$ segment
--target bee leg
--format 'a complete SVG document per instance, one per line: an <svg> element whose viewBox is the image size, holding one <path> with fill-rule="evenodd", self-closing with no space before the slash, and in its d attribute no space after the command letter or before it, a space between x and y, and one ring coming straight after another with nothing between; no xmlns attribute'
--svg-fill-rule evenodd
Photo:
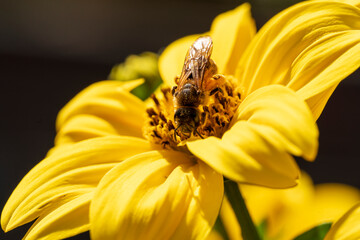
<svg viewBox="0 0 360 240"><path fill-rule="evenodd" d="M204 139L204 137L197 131L197 127L196 129L195 127L194 132L195 133L202 139Z"/></svg>
<svg viewBox="0 0 360 240"><path fill-rule="evenodd" d="M177 88L177 86L173 86L171 92L174 97L175 91Z"/></svg>
<svg viewBox="0 0 360 240"><path fill-rule="evenodd" d="M177 75L174 79L175 82L178 86L179 82L180 77L178 76Z"/></svg>
<svg viewBox="0 0 360 240"><path fill-rule="evenodd" d="M215 80L224 80L225 76L224 78L224 75L220 74L215 74L211 77Z"/></svg>
<svg viewBox="0 0 360 240"><path fill-rule="evenodd" d="M177 141L177 137L175 136L179 136L180 137L178 133L177 132L177 131L181 125L181 123L179 126L174 129L174 140Z"/></svg>
<svg viewBox="0 0 360 240"><path fill-rule="evenodd" d="M211 96L218 92L221 92L223 95L223 92L221 88L217 87L215 89L211 90L210 95Z"/></svg>

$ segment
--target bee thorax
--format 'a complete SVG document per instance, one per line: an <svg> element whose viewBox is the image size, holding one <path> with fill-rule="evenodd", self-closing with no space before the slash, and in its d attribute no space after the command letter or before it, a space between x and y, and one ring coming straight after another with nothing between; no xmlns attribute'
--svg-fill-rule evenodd
<svg viewBox="0 0 360 240"><path fill-rule="evenodd" d="M201 102L201 97L200 99L201 94L198 90L194 85L187 83L189 84L185 84L176 94L176 101L178 106L183 106L198 107Z"/></svg>

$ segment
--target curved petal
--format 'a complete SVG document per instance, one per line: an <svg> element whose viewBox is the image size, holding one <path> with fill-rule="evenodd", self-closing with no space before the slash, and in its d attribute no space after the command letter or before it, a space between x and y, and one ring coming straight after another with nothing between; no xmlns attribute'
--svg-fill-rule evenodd
<svg viewBox="0 0 360 240"><path fill-rule="evenodd" d="M293 188L283 189L273 189L247 185L241 185L241 189L247 204L250 213L256 223L260 224L265 221L266 223L266 234L269 239L274 239L285 240L290 239L308 228L313 223L309 217L308 205L309 206L313 205L314 195L314 187L311 178L306 173L302 172L297 186Z"/></svg>
<svg viewBox="0 0 360 240"><path fill-rule="evenodd" d="M287 88L279 85L272 85L257 90L247 97L239 106L237 115L234 117L235 123L224 135L221 139L212 137L187 143L189 150L195 155L204 161L215 169L229 178L236 181L260 185L277 188L282 188L294 186L299 175L299 170L294 160L289 154L305 157L309 160L313 160L316 156L318 144L318 131L313 119L311 113L306 105L294 92Z"/></svg>
<svg viewBox="0 0 360 240"><path fill-rule="evenodd" d="M338 2L345 3L356 6L356 7L360 7L360 1L358 0L312 0L315 1L319 1L330 2L328 1L333 2Z"/></svg>
<svg viewBox="0 0 360 240"><path fill-rule="evenodd" d="M237 63L256 32L256 27L254 21L251 16L249 4L245 3L235 9L219 15L213 21L210 32L201 35L209 35L212 37L214 46L212 57L217 64L219 73L226 74L234 74ZM189 48L192 44L200 35L198 34L185 37L175 41L168 46L161 55L159 59L159 67L160 73L164 81L170 86L175 85L174 80L175 76L180 75L184 62L185 56Z"/></svg>
<svg viewBox="0 0 360 240"><path fill-rule="evenodd" d="M223 240L223 238L216 230L212 230L208 236L207 235L206 240Z"/></svg>
<svg viewBox="0 0 360 240"><path fill-rule="evenodd" d="M91 138L100 137L111 135L119 135L115 127L110 123L102 118L98 117L94 115L84 114L79 114L69 119L61 128L57 134L55 140L55 145L67 144L74 143ZM136 135L136 132L132 133Z"/></svg>
<svg viewBox="0 0 360 240"><path fill-rule="evenodd" d="M210 231L219 211L223 194L223 185L222 176L201 162L196 163L189 155L173 151L153 151L137 155L128 159L111 170L102 180L96 192L90 208L91 234L92 239L169 239L203 239Z"/></svg>
<svg viewBox="0 0 360 240"><path fill-rule="evenodd" d="M360 203L359 203L354 206L339 219L331 228L325 237L324 240L336 240L359 239L360 237Z"/></svg>
<svg viewBox="0 0 360 240"><path fill-rule="evenodd" d="M259 224L265 220L267 220L267 229L273 232L272 228L277 228L282 227L280 223L284 223L289 220L283 218L287 215L283 213L291 209L299 208L304 205L313 203L314 193L314 188L312 180L309 175L301 171L301 176L299 180L299 184L293 188L283 189L274 189L257 186L241 184L239 186L248 206L250 213L256 224Z"/></svg>
<svg viewBox="0 0 360 240"><path fill-rule="evenodd" d="M360 190L354 187L344 184L328 183L316 185L315 190L315 201L313 204L314 209L313 213L314 217L313 218L317 220L317 223L326 222L332 222L338 219L351 207L355 204L360 201Z"/></svg>
<svg viewBox="0 0 360 240"><path fill-rule="evenodd" d="M287 151L291 154L297 156L301 156L310 161L314 160L317 154L318 142L318 130L310 111L308 107L301 98L298 97L292 90L280 85L270 85L257 90L247 97L239 107L233 119L234 122L245 120L253 124L257 125L257 130L259 134L278 149L282 151Z"/></svg>
<svg viewBox="0 0 360 240"><path fill-rule="evenodd" d="M312 228L320 224L327 222L332 222L337 219L348 209L360 200L360 191L353 187L342 184L333 184L327 183L314 186L311 179L306 173L302 173L299 183L296 187L288 189L272 189L246 185L241 185L241 189L251 215L257 224L266 221L267 225L267 238L283 240L291 239Z"/></svg>
<svg viewBox="0 0 360 240"><path fill-rule="evenodd" d="M237 66L238 61L253 38L256 32L256 27L250 11L250 4L246 3L234 9L235 10L228 11L217 16L213 21L209 35L213 38L214 45L212 57L217 64L219 73L224 74L233 75Z"/></svg>
<svg viewBox="0 0 360 240"><path fill-rule="evenodd" d="M319 40L303 51L294 62L290 82L286 85L289 87L296 90L300 97L310 102L309 106L315 102L318 106L312 110L316 119L319 117L327 101L339 83L354 71L360 67L360 58L358 57L360 54L360 30L356 31L352 30L351 31L343 32L331 35L327 38L323 37L322 41ZM356 21L360 22L360 11L359 16Z"/></svg>
<svg viewBox="0 0 360 240"><path fill-rule="evenodd" d="M104 81L93 84L86 88L71 100L58 114L56 125L60 134L57 138L57 142L69 142L69 137L73 137L72 141L76 141L76 137L80 140L99 135L112 135L115 131L117 135L128 135L138 137L142 137L142 128L145 117L145 106L143 102L129 92L129 91L143 82L141 79L137 81L124 82L116 81ZM66 139L62 140L63 135Z"/></svg>
<svg viewBox="0 0 360 240"><path fill-rule="evenodd" d="M4 230L8 231L16 227L31 221L38 217L43 217L70 201L90 191L93 191L104 174L121 161L129 157L139 153L151 150L152 146L146 141L139 138L125 137L104 137L87 140L69 146L63 153L59 151L46 158L37 165L23 178L10 197L3 210L1 217L1 225Z"/></svg>
<svg viewBox="0 0 360 240"><path fill-rule="evenodd" d="M24 238L24 240L31 240L54 239L64 239L78 234L89 230L90 226L89 221L89 207L90 201L93 196L93 192L90 192L68 202L56 209L55 209L47 215L39 217L32 226L27 233Z"/></svg>
<svg viewBox="0 0 360 240"><path fill-rule="evenodd" d="M94 115L86 114L80 114L72 117L62 126L60 130L57 134L55 140L55 145L60 145L74 143L88 139L97 137L114 136L129 136L142 137L141 129L135 128L130 128L126 125L122 124L118 121L119 122L110 122L100 117Z"/></svg>
<svg viewBox="0 0 360 240"><path fill-rule="evenodd" d="M240 81L245 90L246 95L263 86L276 83L286 85L297 91L302 98L307 99L320 93L329 91L343 79L358 68L360 64L360 36L359 32L360 26L360 10L352 5L336 2L306 1L287 9L273 18L260 30L239 62L236 76ZM318 98L315 100L326 103L327 99Z"/></svg>

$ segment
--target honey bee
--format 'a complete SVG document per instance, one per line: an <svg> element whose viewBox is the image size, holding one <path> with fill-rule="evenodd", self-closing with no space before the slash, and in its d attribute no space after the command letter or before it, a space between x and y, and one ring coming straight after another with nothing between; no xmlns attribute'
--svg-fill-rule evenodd
<svg viewBox="0 0 360 240"><path fill-rule="evenodd" d="M174 134L175 140L179 131L187 137L189 137L195 133L202 138L203 138L197 130L200 122L200 117L199 106L205 103L208 96L211 95L220 90L221 89L217 87L222 83L220 75L215 75L217 72L217 67L214 61L210 58L212 53L213 45L212 38L208 36L204 36L198 38L190 47L186 55L181 75L175 79L176 86L172 87L172 91L174 106L174 121L176 126Z"/></svg>

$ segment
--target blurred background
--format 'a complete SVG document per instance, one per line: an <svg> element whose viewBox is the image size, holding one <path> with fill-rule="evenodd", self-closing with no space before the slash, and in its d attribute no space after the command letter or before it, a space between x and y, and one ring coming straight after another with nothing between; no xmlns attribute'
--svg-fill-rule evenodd
<svg viewBox="0 0 360 240"><path fill-rule="evenodd" d="M166 45L183 36L208 31L213 18L220 13L234 8L243 2L235 0L120 0L114 1L110 0L98 1L94 0L10 1L0 1L0 120L0 163L0 183L1 187L0 204L1 209L17 184L28 171L43 158L48 149L52 147L55 134L55 121L57 113L75 94L93 82L106 79L113 65L124 61L129 54L139 54L145 51L160 52ZM303 159L298 161L301 167L310 173L315 183L330 182L338 182L360 187L359 167L360 163L358 154L360 130L359 124L360 120L359 94L360 90L359 70L338 86L318 122L320 133L320 147L317 160L313 163L306 163ZM253 15L259 28L271 17L283 9L297 2L289 0L251 0ZM28 228L29 224L5 234L0 230L0 239L21 239ZM71 239L89 239L86 233Z"/></svg>

